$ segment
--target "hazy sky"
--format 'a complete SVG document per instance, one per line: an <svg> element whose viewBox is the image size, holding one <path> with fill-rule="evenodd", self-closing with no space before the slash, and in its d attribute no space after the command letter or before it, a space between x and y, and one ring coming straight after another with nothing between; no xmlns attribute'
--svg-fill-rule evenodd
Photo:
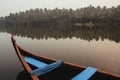
<svg viewBox="0 0 120 80"><path fill-rule="evenodd" d="M52 9L56 7L61 8L72 8L74 9L88 6L90 5L97 6L97 5L110 7L120 5L120 0L0 0L0 16L4 16L9 14L10 12L14 13L16 12L28 10L32 8L32 9L37 8L46 8L44 7Z"/></svg>

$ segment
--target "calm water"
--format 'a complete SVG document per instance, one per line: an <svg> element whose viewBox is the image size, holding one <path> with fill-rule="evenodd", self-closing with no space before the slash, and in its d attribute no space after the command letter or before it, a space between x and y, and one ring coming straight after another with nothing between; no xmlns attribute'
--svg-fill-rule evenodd
<svg viewBox="0 0 120 80"><path fill-rule="evenodd" d="M58 34L51 36L49 33L49 37L44 35L48 34L42 31L38 31L42 33L38 33L40 37L36 36L36 34L37 32L32 34L30 30L28 30L29 34L31 34L31 36L25 34L25 30L21 35L19 31L14 32L14 30L10 29L9 31L6 29L4 29L0 34L0 64L1 62L0 69L0 80L16 80L16 79L18 75L23 69L23 68L20 62L19 61L17 56L12 45L12 43L10 39L11 35L14 35L17 42L20 46L27 50L36 54L37 54L54 58L58 59L62 59L62 60L74 63L86 66L92 66L102 70L120 75L120 45L119 40L115 39L110 38L110 35L107 39L105 35L102 35L105 37L101 37L100 34L97 38L93 36L91 37L85 37L86 34L91 34L89 33L85 33L83 36L83 33L81 33L82 37L76 37L78 36L72 37L74 36L70 37L64 36L65 37L58 36L60 37L54 37L58 35ZM120 36L118 36L118 39L119 39ZM76 32L76 34L78 33L80 32ZM44 36L42 35L43 32ZM56 33L55 30L54 33ZM51 34L53 33L52 31ZM91 33L93 34L92 31ZM96 36L95 33L94 35ZM108 32L107 34L109 34ZM60 35L62 35L61 33Z"/></svg>

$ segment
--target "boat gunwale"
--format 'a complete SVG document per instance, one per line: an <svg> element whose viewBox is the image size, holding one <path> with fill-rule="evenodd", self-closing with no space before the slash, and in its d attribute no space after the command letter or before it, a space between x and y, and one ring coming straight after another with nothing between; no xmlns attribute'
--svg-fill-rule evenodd
<svg viewBox="0 0 120 80"><path fill-rule="evenodd" d="M17 44L16 41L13 36L11 38L13 42L13 44L15 48L16 49L17 49L16 53L17 51L17 55L19 51L19 55L20 53L19 49L23 50L24 51L28 54L35 57L48 59L49 60L54 62L59 60L45 56L43 56L33 53L32 53L24 49ZM98 69L97 73L101 73L103 75L114 77L120 78L120 75L113 73L105 71ZM73 67L80 68L84 69L88 67L77 64L72 63L64 61L63 64L65 64ZM22 63L25 68L27 67L25 66L26 64L29 65L26 63L24 64ZM32 70L27 70L29 72ZM33 77L37 75L32 75ZM40 80L38 79L33 79L36 80ZM18 57L19 57L20 56L18 56ZM24 59L23 58L23 60L24 60ZM20 59L20 61L21 61L21 60ZM37 78L38 78L38 77L37 76Z"/></svg>
<svg viewBox="0 0 120 80"><path fill-rule="evenodd" d="M21 47L19 46L18 45L19 48L28 53L31 55L35 56L35 57L48 59L54 62L59 60L52 58L44 56L41 56L37 54L29 52ZM84 66L81 65L68 62L65 62L64 60L63 64L69 65L75 67L84 69L88 67ZM105 71L99 69L97 72L100 73L105 74L106 76L106 74L110 76L112 76L119 77L120 79L120 75L118 75L114 73L112 73Z"/></svg>
<svg viewBox="0 0 120 80"><path fill-rule="evenodd" d="M29 73L30 73L32 69L31 69L27 63L23 58L19 50L19 48L16 42L16 41L12 35L11 39L16 52L18 57L20 60L25 70ZM33 80L39 80L39 79L36 75L32 74L30 74Z"/></svg>

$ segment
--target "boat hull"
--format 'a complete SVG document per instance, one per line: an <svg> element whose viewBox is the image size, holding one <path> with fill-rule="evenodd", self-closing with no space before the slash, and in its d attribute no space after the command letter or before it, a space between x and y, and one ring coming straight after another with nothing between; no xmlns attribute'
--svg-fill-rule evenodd
<svg viewBox="0 0 120 80"><path fill-rule="evenodd" d="M60 67L56 69L41 76L37 76L33 74L30 74L31 71L37 68L29 64L24 60L23 55L27 55L28 56L33 57L48 64L58 61L58 60L51 58L43 56L38 55L33 53L31 53L25 50L18 45L13 37L11 37L11 39L13 43L13 45L19 58L19 59L21 62L25 70L24 73L25 71L27 76L28 74L30 78L31 77L32 80L70 80L79 73L83 71L86 67L84 66L79 65L67 62L63 62L63 63ZM120 80L120 76L115 74L113 74L100 70L99 70L89 79L92 80ZM22 78L21 80L23 80Z"/></svg>

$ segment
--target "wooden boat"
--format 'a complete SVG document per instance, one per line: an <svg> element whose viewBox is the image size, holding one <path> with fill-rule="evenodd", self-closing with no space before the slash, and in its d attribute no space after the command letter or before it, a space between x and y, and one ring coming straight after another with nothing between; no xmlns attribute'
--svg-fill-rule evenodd
<svg viewBox="0 0 120 80"><path fill-rule="evenodd" d="M25 72L27 72L31 78L33 80L89 80L87 79L92 80L120 80L120 76L118 75L109 73L104 71L98 70L96 68L88 67L89 68L80 65L72 64L74 63L64 62L62 64L62 61L58 61L58 60L43 56L40 56L29 52L25 50L18 45L13 37L11 37L12 42L18 56L25 70ZM26 55L29 59L30 58L37 60L39 63L39 61L43 63L44 67L40 67L38 68L34 62L35 61L31 62L30 62L26 60ZM42 73L45 73L41 75L38 74L42 72L40 71L43 70ZM52 63L52 67L50 68L49 69L49 65L51 65ZM20 80L26 80L24 79L20 78L22 79ZM48 65L44 65L44 63L46 64ZM54 66L58 65L57 66L57 67ZM37 64L39 65L38 62Z"/></svg>

